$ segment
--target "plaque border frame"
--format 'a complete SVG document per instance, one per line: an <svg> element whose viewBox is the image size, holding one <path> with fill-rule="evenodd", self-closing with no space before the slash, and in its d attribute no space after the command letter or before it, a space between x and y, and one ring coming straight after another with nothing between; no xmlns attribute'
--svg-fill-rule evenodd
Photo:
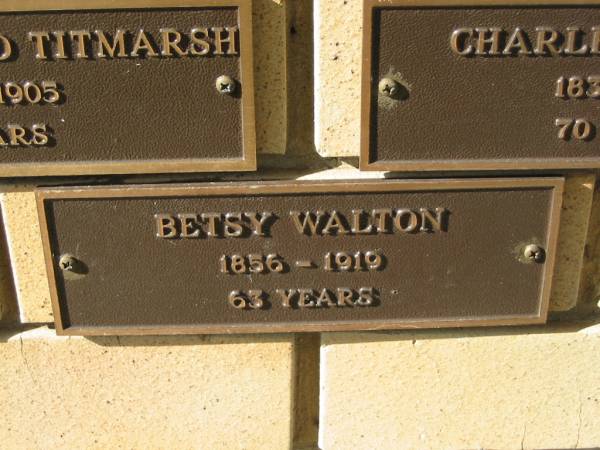
<svg viewBox="0 0 600 450"><path fill-rule="evenodd" d="M242 158L201 158L149 159L116 161L48 162L0 163L0 177L76 176L105 175L164 174L219 172L253 171L257 169L255 117L252 12L252 0L8 0L0 6L0 14L12 13L76 11L97 11L136 9L147 10L154 9L215 8L237 8L240 43L240 81L244 89L240 102L242 118L241 122Z"/></svg>
<svg viewBox="0 0 600 450"><path fill-rule="evenodd" d="M335 181L331 180L274 182L178 184L168 185L116 185L104 187L87 186L83 187L39 188L35 191L53 313L57 335L151 335L312 332L427 328L543 324L547 319L556 255L564 179L560 177L530 178L395 180L381 180ZM52 253L49 228L46 214L45 201L56 199L86 199L145 198L159 196L163 198L223 196L248 193L273 195L303 193L405 192L410 191L425 192L436 191L502 189L546 188L551 190L551 202L548 208L546 253L546 258L540 287L538 315L497 316L470 320L461 319L409 320L392 319L378 320L329 321L316 323L306 322L230 325L209 324L188 326L148 326L64 327L59 302L54 257Z"/></svg>
<svg viewBox="0 0 600 450"><path fill-rule="evenodd" d="M424 8L431 9L449 7L461 8L478 7L489 9L496 7L575 7L600 6L600 0L583 0L576 2L561 0L491 0L484 2L480 0L363 0L361 87L359 168L363 171L384 171L410 173L419 172L458 172L473 171L524 170L581 169L600 169L600 156L591 158L527 158L477 159L463 160L447 159L425 160L374 160L370 145L371 122L372 64L373 9L407 9Z"/></svg>

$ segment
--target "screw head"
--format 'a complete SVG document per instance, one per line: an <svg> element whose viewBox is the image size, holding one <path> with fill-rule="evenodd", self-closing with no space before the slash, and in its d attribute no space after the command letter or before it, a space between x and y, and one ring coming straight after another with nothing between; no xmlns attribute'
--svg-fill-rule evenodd
<svg viewBox="0 0 600 450"><path fill-rule="evenodd" d="M528 260L534 262L543 262L545 258L545 253L544 249L537 245L533 244L529 244L524 248L523 252L523 256Z"/></svg>
<svg viewBox="0 0 600 450"><path fill-rule="evenodd" d="M74 272L76 267L78 263L78 261L74 256L67 254L60 256L59 262L59 266L63 271Z"/></svg>
<svg viewBox="0 0 600 450"><path fill-rule="evenodd" d="M236 81L232 78L226 75L220 75L216 80L216 87L217 91L221 94L226 94L230 95L234 93L236 89Z"/></svg>
<svg viewBox="0 0 600 450"><path fill-rule="evenodd" d="M383 78L379 83L378 87L380 94L381 94L387 97L393 97L397 95L399 91L399 86L398 82L390 78Z"/></svg>

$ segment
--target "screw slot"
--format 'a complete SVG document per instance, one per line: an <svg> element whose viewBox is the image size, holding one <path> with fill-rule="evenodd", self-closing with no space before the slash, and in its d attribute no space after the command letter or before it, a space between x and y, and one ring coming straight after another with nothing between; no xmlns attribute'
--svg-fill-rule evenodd
<svg viewBox="0 0 600 450"><path fill-rule="evenodd" d="M62 255L59 261L59 265L62 270L67 271L74 271L74 268L76 264L76 259L71 255Z"/></svg>
<svg viewBox="0 0 600 450"><path fill-rule="evenodd" d="M533 244L530 244L525 247L523 251L523 255L525 259L531 262L543 262L545 259L545 253L544 249L537 245Z"/></svg>
<svg viewBox="0 0 600 450"><path fill-rule="evenodd" d="M231 95L235 92L236 88L236 81L232 78L226 75L220 75L216 80L216 87L217 91L221 94L226 94Z"/></svg>
<svg viewBox="0 0 600 450"><path fill-rule="evenodd" d="M390 78L384 78L379 82L378 89L381 94L387 97L395 97L399 93L400 87L398 82Z"/></svg>
<svg viewBox="0 0 600 450"><path fill-rule="evenodd" d="M383 97L386 97L398 101L403 101L408 99L410 94L408 88L401 82L389 77L385 77L379 82L378 87L379 94Z"/></svg>
<svg viewBox="0 0 600 450"><path fill-rule="evenodd" d="M70 254L65 254L60 257L58 264L59 268L66 274L81 275L85 275L88 271L87 266L81 261L72 255Z"/></svg>

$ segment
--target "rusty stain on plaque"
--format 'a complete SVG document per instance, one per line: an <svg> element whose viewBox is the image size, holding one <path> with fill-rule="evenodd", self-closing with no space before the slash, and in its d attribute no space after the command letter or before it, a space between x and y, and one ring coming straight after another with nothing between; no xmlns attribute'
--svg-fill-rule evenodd
<svg viewBox="0 0 600 450"><path fill-rule="evenodd" d="M153 334L317 331L526 324L541 323L546 319L555 251L563 180L559 178L519 178L404 181L231 183L52 188L38 190L37 197L58 334Z"/></svg>
<svg viewBox="0 0 600 450"><path fill-rule="evenodd" d="M32 2L11 0L3 3L0 15L0 64L3 74L0 80L0 107L3 111L0 127L0 176L33 176L238 171L256 169L252 52L251 2L234 0L147 0L119 0L114 2L73 0ZM229 80L222 89L217 80Z"/></svg>
<svg viewBox="0 0 600 450"><path fill-rule="evenodd" d="M364 17L361 137L361 168L367 170L408 171L589 168L600 168L600 116L597 105L600 100L600 7L595 0L582 5L555 5L535 6L529 2L509 7L497 1L480 5L452 0L439 2L391 0L365 0Z"/></svg>

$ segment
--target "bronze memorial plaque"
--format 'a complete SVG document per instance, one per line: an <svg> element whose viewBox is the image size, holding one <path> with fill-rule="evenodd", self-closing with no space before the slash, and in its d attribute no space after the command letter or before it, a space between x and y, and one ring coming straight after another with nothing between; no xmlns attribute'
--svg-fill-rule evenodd
<svg viewBox="0 0 600 450"><path fill-rule="evenodd" d="M255 145L252 52L251 2L244 0L118 0L108 2L104 0L9 0L0 4L0 107L3 111L0 127L0 176L35 176L158 173L255 170Z"/></svg>
<svg viewBox="0 0 600 450"><path fill-rule="evenodd" d="M460 7L460 1L438 2L391 0L365 0L362 92L361 169L370 170L408 171L589 168L600 168L600 5L509 6L485 3Z"/></svg>
<svg viewBox="0 0 600 450"><path fill-rule="evenodd" d="M38 203L58 334L155 334L310 331L498 325L543 323L546 319L556 243L563 179L557 178L398 181L234 183L63 188L38 190Z"/></svg>

